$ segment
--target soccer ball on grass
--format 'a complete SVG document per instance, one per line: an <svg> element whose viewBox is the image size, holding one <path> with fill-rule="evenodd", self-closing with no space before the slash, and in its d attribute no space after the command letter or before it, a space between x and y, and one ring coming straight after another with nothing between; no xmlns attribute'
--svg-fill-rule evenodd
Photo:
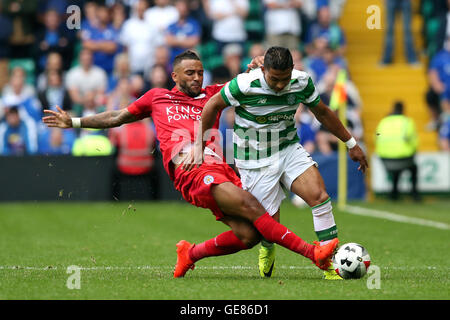
<svg viewBox="0 0 450 320"><path fill-rule="evenodd" d="M363 277L366 273L371 261L369 255L367 251L364 247L359 244L355 243L347 243L340 246L332 260L335 271L344 279L358 279Z"/></svg>

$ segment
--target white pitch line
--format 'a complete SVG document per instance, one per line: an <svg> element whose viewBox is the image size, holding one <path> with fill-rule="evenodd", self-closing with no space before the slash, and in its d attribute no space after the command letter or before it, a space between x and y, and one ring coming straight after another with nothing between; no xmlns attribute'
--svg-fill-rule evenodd
<svg viewBox="0 0 450 320"><path fill-rule="evenodd" d="M133 266L129 267L123 266L105 266L83 267L80 266L80 270L85 271L96 271L100 270L102 271L141 270L173 270L173 266ZM67 270L68 267L49 266L45 267L31 266L0 266L0 270L31 270L38 271ZM238 266L196 266L196 269L205 270L258 270L257 266ZM411 266L407 267L393 266L380 267L386 270L403 270L407 269L412 270L432 270L443 269L448 270L450 267L442 266ZM312 270L317 268L313 266L296 266L282 265L277 267L278 269L301 270Z"/></svg>
<svg viewBox="0 0 450 320"><path fill-rule="evenodd" d="M357 215L366 216L377 218L385 219L393 221L412 224L431 227L444 230L450 230L450 225L445 223L419 218L406 216L386 211L379 210L347 205L344 210L349 213Z"/></svg>

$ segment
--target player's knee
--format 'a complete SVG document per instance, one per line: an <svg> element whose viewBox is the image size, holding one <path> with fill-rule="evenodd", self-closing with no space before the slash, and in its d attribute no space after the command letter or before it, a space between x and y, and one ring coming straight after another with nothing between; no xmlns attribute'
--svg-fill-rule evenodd
<svg viewBox="0 0 450 320"><path fill-rule="evenodd" d="M245 246L249 249L254 247L256 245L261 241L262 237L256 230L254 231L252 231L254 230L246 232L246 233L242 238L241 240Z"/></svg>
<svg viewBox="0 0 450 320"><path fill-rule="evenodd" d="M328 193L324 190L319 189L313 196L312 202L312 206L315 206L321 204L329 199L329 197Z"/></svg>
<svg viewBox="0 0 450 320"><path fill-rule="evenodd" d="M256 220L257 218L265 213L265 210L255 197L248 192L244 191L241 196L239 203L239 210L243 217L244 217L252 221Z"/></svg>

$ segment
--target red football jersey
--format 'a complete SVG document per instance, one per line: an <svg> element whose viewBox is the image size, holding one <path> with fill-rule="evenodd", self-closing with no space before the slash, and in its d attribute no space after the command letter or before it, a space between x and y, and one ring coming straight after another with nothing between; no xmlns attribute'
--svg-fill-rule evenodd
<svg viewBox="0 0 450 320"><path fill-rule="evenodd" d="M173 166L170 165L171 160L180 152L185 145L190 144L194 142L197 134L198 122L201 118L203 107L209 99L221 89L224 85L214 85L205 87L198 96L194 98L187 95L180 91L175 87L171 90L159 88L151 89L128 107L128 111L140 119L151 116L153 120L160 145L160 149L162 153L164 166L171 179L174 180ZM213 128L218 129L219 123L220 113L219 113ZM217 146L215 150L217 154Z"/></svg>

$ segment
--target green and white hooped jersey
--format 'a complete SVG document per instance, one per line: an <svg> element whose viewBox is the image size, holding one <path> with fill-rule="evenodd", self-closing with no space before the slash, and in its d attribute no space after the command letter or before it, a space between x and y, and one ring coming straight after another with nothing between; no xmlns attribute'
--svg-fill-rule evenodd
<svg viewBox="0 0 450 320"><path fill-rule="evenodd" d="M240 74L224 86L220 91L223 98L228 105L235 107L235 119L233 137L235 162L237 167L248 169L264 167L270 165L279 156L278 152L283 150L289 145L299 141L295 124L294 116L300 103L310 107L316 106L320 100L319 94L310 77L305 71L293 70L290 83L280 92L274 92L266 83L262 70L258 68L247 73Z"/></svg>

